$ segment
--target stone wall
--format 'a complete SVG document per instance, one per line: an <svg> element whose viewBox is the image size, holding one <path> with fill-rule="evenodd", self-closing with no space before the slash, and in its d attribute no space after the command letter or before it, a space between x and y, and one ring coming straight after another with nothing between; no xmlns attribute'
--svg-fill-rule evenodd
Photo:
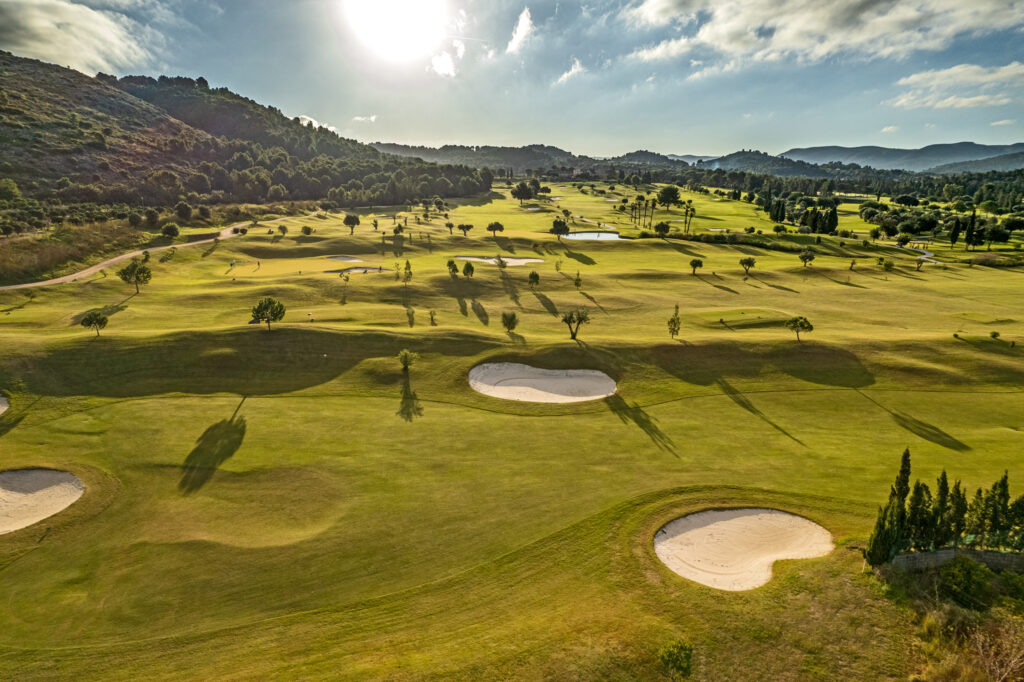
<svg viewBox="0 0 1024 682"><path fill-rule="evenodd" d="M911 571L920 571L939 566L951 560L956 556L965 556L986 565L994 570L1007 570L1024 573L1024 553L947 548L932 552L916 552L897 555L892 561L893 565Z"/></svg>

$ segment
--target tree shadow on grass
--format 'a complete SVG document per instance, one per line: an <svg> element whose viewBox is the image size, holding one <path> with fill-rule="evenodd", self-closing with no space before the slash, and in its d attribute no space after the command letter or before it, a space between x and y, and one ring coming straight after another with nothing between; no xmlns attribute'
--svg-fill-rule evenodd
<svg viewBox="0 0 1024 682"><path fill-rule="evenodd" d="M759 418L782 434L799 444L806 447L804 443L767 417L763 412L759 409L741 392L722 377L716 383L725 395L731 399L734 403L755 416Z"/></svg>
<svg viewBox="0 0 1024 682"><path fill-rule="evenodd" d="M512 239L507 237L497 237L496 235L495 240L496 244L504 251L514 254L516 253L515 245Z"/></svg>
<svg viewBox="0 0 1024 682"><path fill-rule="evenodd" d="M501 270L500 275L501 281L506 294L520 309L522 306L518 288L513 279L506 270Z"/></svg>
<svg viewBox="0 0 1024 682"><path fill-rule="evenodd" d="M127 302L136 295L134 293L117 303L111 304L98 308L95 308L75 314L71 319L70 326L76 326L80 325L82 320L89 314L93 312L97 312L107 317L112 316L119 312L124 311L127 307Z"/></svg>
<svg viewBox="0 0 1024 682"><path fill-rule="evenodd" d="M603 313L607 314L607 311L601 305L596 298L589 294L581 290L580 293L581 295L595 305Z"/></svg>
<svg viewBox="0 0 1024 682"><path fill-rule="evenodd" d="M660 429L655 419L636 403L630 405L616 393L605 398L605 402L611 411L618 416L623 423L633 423L645 433L658 448L670 453L678 458L672 439Z"/></svg>
<svg viewBox="0 0 1024 682"><path fill-rule="evenodd" d="M210 479L222 463L234 455L242 443L246 430L246 419L236 413L244 402L244 398L230 419L222 420L210 426L200 437L182 465L182 475L177 487L183 495L189 495L199 491Z"/></svg>
<svg viewBox="0 0 1024 682"><path fill-rule="evenodd" d="M705 254L695 250L677 241L671 241L667 240L663 240L675 250L686 255L701 258L706 258Z"/></svg>
<svg viewBox="0 0 1024 682"><path fill-rule="evenodd" d="M479 301L474 299L471 305L473 312L484 325L489 325L489 315L487 311Z"/></svg>
<svg viewBox="0 0 1024 682"><path fill-rule="evenodd" d="M402 391L399 410L395 413L405 421L411 423L415 418L423 416L423 409L416 393L411 386L410 376L408 372L403 372L403 380Z"/></svg>
<svg viewBox="0 0 1024 682"><path fill-rule="evenodd" d="M971 447L937 427L901 412L895 411L890 411L892 418L899 426L923 439L949 449L962 452L971 451Z"/></svg>
<svg viewBox="0 0 1024 682"><path fill-rule="evenodd" d="M558 318L559 312L555 304L551 301L549 297L536 291L532 291L534 295L547 312L553 316Z"/></svg>
<svg viewBox="0 0 1024 682"><path fill-rule="evenodd" d="M589 256L581 252L573 251L566 246L564 252L566 256L575 260L585 265L592 265L597 264L595 260Z"/></svg>

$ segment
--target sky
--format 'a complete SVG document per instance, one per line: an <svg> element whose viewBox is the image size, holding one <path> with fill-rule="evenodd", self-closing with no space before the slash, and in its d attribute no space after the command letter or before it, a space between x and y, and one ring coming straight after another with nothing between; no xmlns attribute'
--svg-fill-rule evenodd
<svg viewBox="0 0 1024 682"><path fill-rule="evenodd" d="M719 155L746 148L778 153L793 147L826 145L908 147L956 141L1002 144L1024 141L1024 0L590 0L586 2L489 0L0 0L0 49L76 68L86 73L204 76L210 82L359 140L438 146L442 144L550 144L580 154L611 156L642 148L663 153Z"/></svg>

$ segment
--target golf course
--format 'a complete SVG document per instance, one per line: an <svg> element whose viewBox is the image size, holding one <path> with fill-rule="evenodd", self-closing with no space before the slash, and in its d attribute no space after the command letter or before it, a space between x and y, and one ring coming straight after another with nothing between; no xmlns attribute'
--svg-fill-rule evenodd
<svg viewBox="0 0 1024 682"><path fill-rule="evenodd" d="M616 207L661 187L551 182L549 198L513 199L512 184L497 180L489 193L428 208L406 205L325 212L309 201L284 212L269 203L257 220L218 225L207 242L189 244L190 231L137 258L152 278L129 285L117 273L130 258L54 284L0 290L0 424L0 472L36 472L0 481L0 673L3 679L286 679L371 678L668 679L658 651L677 639L692 643L696 680L905 679L924 665L913 613L865 564L863 550L904 448L913 452L915 475L926 481L955 469L970 491L1003 475L1020 482L1024 429L1024 268L986 265L983 253L1019 258L1020 236L970 252L940 236L918 252L870 235L853 202L838 205L839 236L783 232L754 203L680 189L682 206L657 206L650 221L671 226L663 238ZM724 546L689 515L717 510L736 523ZM254 319L253 307L268 296L286 308L281 319ZM72 275L101 264L97 257L55 274ZM104 325L82 326L92 312ZM563 219L569 235L550 232ZM666 324L678 311L678 334Z"/></svg>

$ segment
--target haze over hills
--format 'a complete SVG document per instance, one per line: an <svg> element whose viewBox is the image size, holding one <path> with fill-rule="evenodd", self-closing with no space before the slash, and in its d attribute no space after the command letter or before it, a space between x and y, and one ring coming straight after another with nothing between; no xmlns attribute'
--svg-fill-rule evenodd
<svg viewBox="0 0 1024 682"><path fill-rule="evenodd" d="M1013 153L971 161L946 164L929 169L929 172L946 174L953 173L999 171L1009 171L1024 168L1024 150Z"/></svg>
<svg viewBox="0 0 1024 682"><path fill-rule="evenodd" d="M835 162L865 166L882 169L900 169L918 171L925 171L941 165L984 159L1016 152L1024 151L1024 143L1005 145L984 145L971 142L928 145L919 149L907 149L866 146L853 147L831 146L796 148L783 152L780 156L795 160L816 164Z"/></svg>

